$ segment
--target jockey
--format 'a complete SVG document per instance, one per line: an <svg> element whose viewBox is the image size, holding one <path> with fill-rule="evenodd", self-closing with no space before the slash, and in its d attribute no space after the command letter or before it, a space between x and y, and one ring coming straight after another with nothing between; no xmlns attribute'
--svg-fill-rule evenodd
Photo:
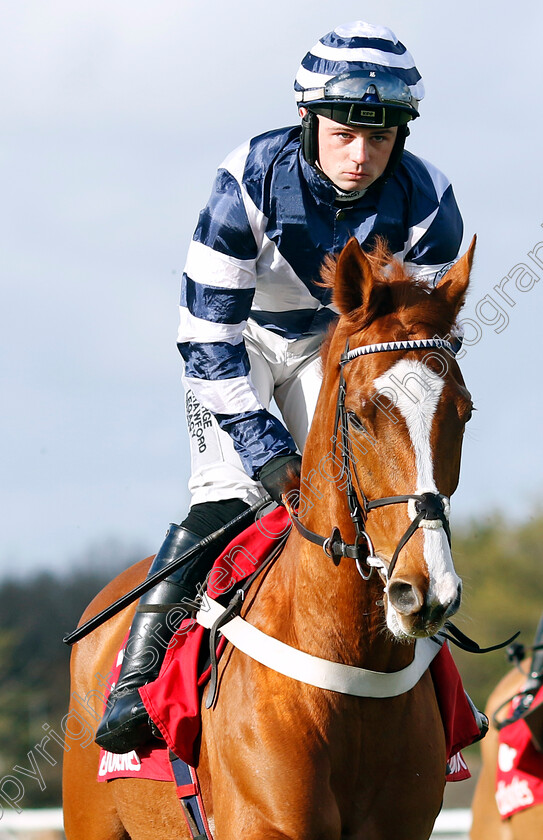
<svg viewBox="0 0 543 840"><path fill-rule="evenodd" d="M148 573L154 574L268 493L275 501L298 484L302 451L317 399L321 378L319 350L326 330L336 316L329 291L318 284L323 257L339 251L353 235L368 252L379 235L416 278L433 286L457 257L464 229L449 180L433 165L404 150L410 122L417 118L425 88L410 53L389 28L356 21L329 32L305 55L295 80L295 95L302 125L270 131L245 143L228 156L219 169L209 202L201 213L188 254L181 290L181 318L178 346L183 360L187 418L191 445L191 510L180 526L172 525ZM118 681L97 732L97 743L114 752L130 751L150 738L149 720L137 689L157 677L164 653L175 627L167 610L180 602L192 603L212 564L209 550L194 557L143 596L137 608ZM269 411L273 397L284 422Z"/></svg>

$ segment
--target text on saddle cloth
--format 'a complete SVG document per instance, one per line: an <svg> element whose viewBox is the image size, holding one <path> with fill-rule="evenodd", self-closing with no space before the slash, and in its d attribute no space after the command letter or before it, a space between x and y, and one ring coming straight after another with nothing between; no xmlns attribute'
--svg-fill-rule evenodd
<svg viewBox="0 0 543 840"><path fill-rule="evenodd" d="M172 771L168 757L168 753L163 744L157 741L152 741L137 750L133 750L124 754L118 754L100 749L97 781L103 782L118 778L138 778L159 781L173 781ZM127 633L113 666L107 677L107 685L113 687L117 681L122 663L122 653L128 639L129 634ZM109 695L109 688L104 694L105 703Z"/></svg>
<svg viewBox="0 0 543 840"><path fill-rule="evenodd" d="M498 764L496 778L496 802L501 818L505 820L519 812L543 803L543 755L534 745L529 727L524 720L519 719L499 729ZM543 687L541 687L534 699L533 707L543 704ZM508 717L514 713L515 704L519 701L521 695L516 695L507 711Z"/></svg>

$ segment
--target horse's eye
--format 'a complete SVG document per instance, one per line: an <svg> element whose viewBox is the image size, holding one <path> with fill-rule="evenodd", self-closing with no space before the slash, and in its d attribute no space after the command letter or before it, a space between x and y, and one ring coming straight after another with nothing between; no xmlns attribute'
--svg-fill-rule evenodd
<svg viewBox="0 0 543 840"><path fill-rule="evenodd" d="M354 411L348 411L347 414L348 419L353 428L359 431L363 432L367 432L366 428L363 423Z"/></svg>

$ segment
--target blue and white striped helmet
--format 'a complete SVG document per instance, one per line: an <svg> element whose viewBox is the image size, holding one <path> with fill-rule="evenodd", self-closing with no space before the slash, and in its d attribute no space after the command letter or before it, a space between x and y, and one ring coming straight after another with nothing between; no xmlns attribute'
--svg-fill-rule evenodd
<svg viewBox="0 0 543 840"><path fill-rule="evenodd" d="M389 28L360 21L355 21L338 27L320 39L303 59L294 83L296 103L343 124L368 126L375 125L401 125L418 116L418 104L424 95L424 84L410 53Z"/></svg>

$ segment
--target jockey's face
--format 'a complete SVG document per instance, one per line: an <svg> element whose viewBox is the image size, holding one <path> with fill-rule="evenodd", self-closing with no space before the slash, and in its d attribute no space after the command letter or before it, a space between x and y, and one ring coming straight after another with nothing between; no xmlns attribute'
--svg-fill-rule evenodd
<svg viewBox="0 0 543 840"><path fill-rule="evenodd" d="M397 127L382 128L366 127L362 128L342 125L319 114L318 143L319 153L318 162L323 172L336 186L345 191L364 190L382 175L386 167L396 139Z"/></svg>

